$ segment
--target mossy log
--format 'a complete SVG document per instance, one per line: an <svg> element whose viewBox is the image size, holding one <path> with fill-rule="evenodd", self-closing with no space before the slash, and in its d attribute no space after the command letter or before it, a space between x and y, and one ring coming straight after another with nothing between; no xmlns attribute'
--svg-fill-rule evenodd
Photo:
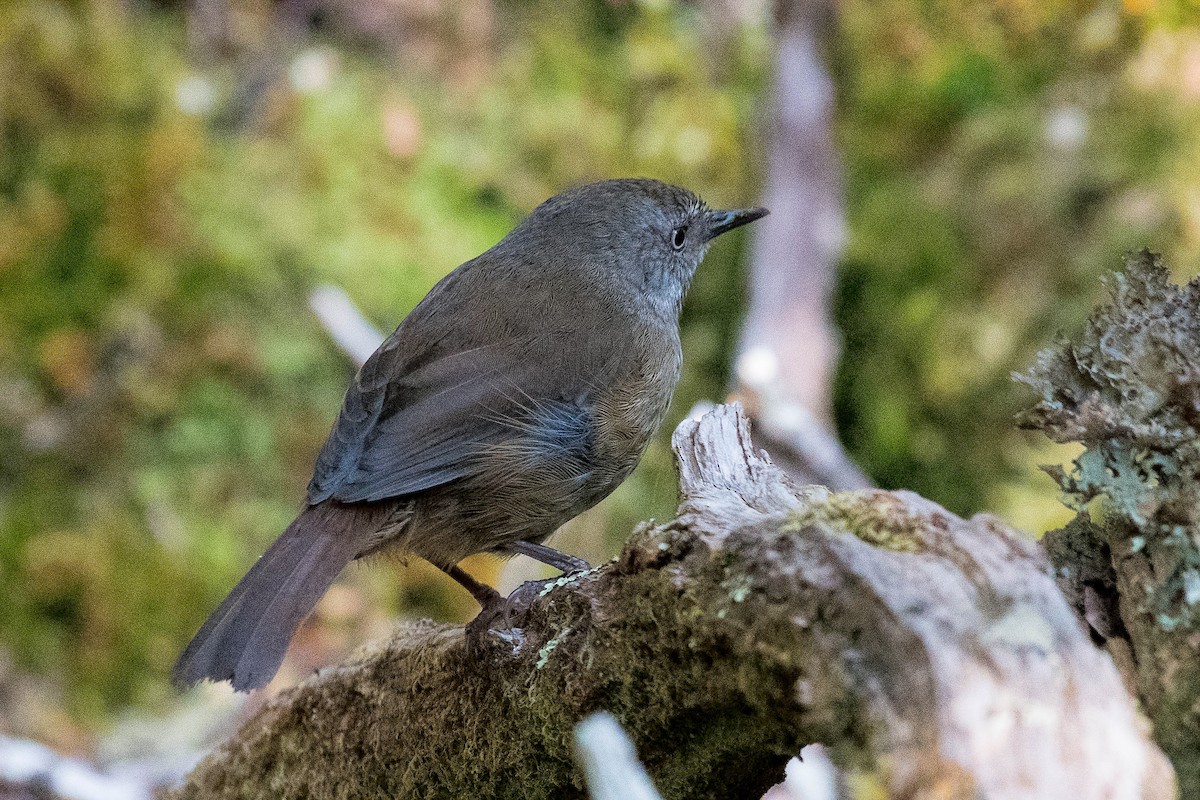
<svg viewBox="0 0 1200 800"><path fill-rule="evenodd" d="M1142 701L1154 725L1154 736L1174 762L1184 799L1200 798L1200 278L1177 287L1157 255L1144 251L1128 260L1125 273L1109 277L1110 301L1096 310L1081 333L1040 353L1036 367L1021 378L1040 392L1040 402L1022 417L1022 425L1043 430L1057 442L1080 442L1086 447L1070 470L1049 469L1080 514L1066 528L1046 534L1046 547L1065 592L1098 641L1103 642Z"/></svg>
<svg viewBox="0 0 1200 800"><path fill-rule="evenodd" d="M572 727L590 711L608 709L628 732L657 787L666 798L755 798L783 777L784 763L809 742L824 742L845 768L889 798L1168 800L1174 796L1171 768L1146 735L1112 661L1094 646L1057 587L1039 546L988 516L964 520L910 493L797 488L753 446L739 407L722 405L701 420L683 422L674 437L684 497L676 520L639 528L616 560L573 579L551 582L508 631L493 632L487 653L467 655L462 628L425 622L402 625L391 639L277 697L194 770L174 798L580 798L583 780L572 757Z"/></svg>

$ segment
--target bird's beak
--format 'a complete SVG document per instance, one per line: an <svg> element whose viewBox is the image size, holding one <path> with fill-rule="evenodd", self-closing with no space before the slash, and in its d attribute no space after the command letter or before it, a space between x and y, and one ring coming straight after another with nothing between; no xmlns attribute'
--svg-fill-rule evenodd
<svg viewBox="0 0 1200 800"><path fill-rule="evenodd" d="M708 239L710 240L726 232L764 217L769 213L768 209L759 207L750 209L730 210L711 210L706 213L708 224Z"/></svg>

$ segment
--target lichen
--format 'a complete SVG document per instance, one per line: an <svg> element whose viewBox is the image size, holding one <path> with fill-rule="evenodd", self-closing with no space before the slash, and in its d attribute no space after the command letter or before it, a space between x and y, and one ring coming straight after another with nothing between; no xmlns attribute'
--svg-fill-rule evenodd
<svg viewBox="0 0 1200 800"><path fill-rule="evenodd" d="M749 597L753 589L753 583L749 576L742 574L734 574L721 583L722 587L728 591L729 598L735 603L742 603Z"/></svg>
<svg viewBox="0 0 1200 800"><path fill-rule="evenodd" d="M550 655L560 643L561 639L571 632L572 628L568 627L562 630L558 636L549 640L539 649L537 661L535 665L535 669L540 670L546 666L549 660Z"/></svg>
<svg viewBox="0 0 1200 800"><path fill-rule="evenodd" d="M1035 367L1017 378L1041 394L1040 403L1019 418L1024 427L1038 428L1058 442L1081 442L1086 448L1069 469L1046 468L1062 489L1067 503L1079 512L1094 504L1093 520L1101 523L1108 536L1126 539L1119 551L1150 551L1156 553L1156 566L1168 567L1148 594L1145 610L1171 629L1200 626L1200 594L1188 591L1188 576L1200 570L1200 550L1193 534L1200 530L1200 313L1200 279L1181 287L1173 285L1159 257L1145 251L1128 261L1126 273L1112 275L1107 282L1111 301L1095 312L1075 342L1062 341L1039 354Z"/></svg>
<svg viewBox="0 0 1200 800"><path fill-rule="evenodd" d="M1054 645L1054 629L1036 609L1024 604L1017 604L982 632L981 639L985 644L1005 643L1010 645L1035 648L1044 652L1050 652Z"/></svg>
<svg viewBox="0 0 1200 800"><path fill-rule="evenodd" d="M554 580L548 581L538 593L538 597L544 597L556 589L570 585L578 581L584 577L595 573L600 567L595 567L584 571L565 574Z"/></svg>
<svg viewBox="0 0 1200 800"><path fill-rule="evenodd" d="M1103 638L1127 636L1136 656L1139 693L1155 723L1157 737L1174 760L1185 796L1200 796L1200 689L1195 638L1200 626L1200 278L1181 287L1173 284L1158 255L1145 251L1127 259L1126 271L1107 278L1108 301L1095 311L1080 334L1042 351L1030 371L1016 377L1041 395L1036 405L1017 418L1023 427L1040 429L1056 442L1080 442L1086 449L1067 469L1057 466L1043 468L1059 483L1066 503L1080 514L1068 528L1047 534L1047 550L1062 576L1087 545L1064 544L1090 536L1107 559L1106 574L1095 572L1089 587L1067 588L1082 613ZM1098 599L1120 617L1118 625L1094 624Z"/></svg>

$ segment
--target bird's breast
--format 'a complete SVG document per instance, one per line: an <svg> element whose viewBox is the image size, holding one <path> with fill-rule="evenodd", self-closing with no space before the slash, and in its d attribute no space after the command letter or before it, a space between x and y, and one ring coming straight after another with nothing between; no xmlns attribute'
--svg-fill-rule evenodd
<svg viewBox="0 0 1200 800"><path fill-rule="evenodd" d="M680 375L682 357L677 335L656 336L642 343L637 358L632 359L628 369L600 394L596 407L597 448L603 452L603 461L613 466L606 478L618 482L628 475L636 465L651 439L661 425Z"/></svg>

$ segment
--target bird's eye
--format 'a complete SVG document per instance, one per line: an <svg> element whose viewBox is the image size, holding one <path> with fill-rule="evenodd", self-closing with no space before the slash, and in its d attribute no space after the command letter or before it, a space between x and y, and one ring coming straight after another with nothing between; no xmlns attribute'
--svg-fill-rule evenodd
<svg viewBox="0 0 1200 800"><path fill-rule="evenodd" d="M677 228L672 232L671 239L671 244L674 250L679 251L684 247L686 235L689 227L685 224Z"/></svg>

